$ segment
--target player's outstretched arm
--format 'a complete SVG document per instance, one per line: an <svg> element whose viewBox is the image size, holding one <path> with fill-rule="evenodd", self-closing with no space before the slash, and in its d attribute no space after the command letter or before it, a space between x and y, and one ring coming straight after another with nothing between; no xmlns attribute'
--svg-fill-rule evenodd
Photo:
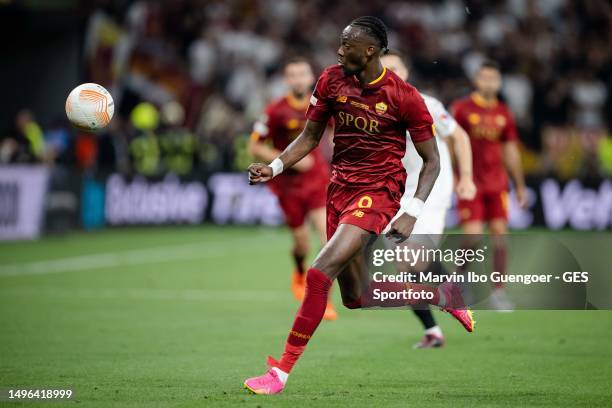
<svg viewBox="0 0 612 408"><path fill-rule="evenodd" d="M301 134L269 165L261 163L254 163L249 166L249 183L254 184L266 182L284 170L291 167L306 156L317 147L324 132L327 124L326 122L319 122L307 120L305 127Z"/></svg>
<svg viewBox="0 0 612 408"><path fill-rule="evenodd" d="M457 125L450 137L452 138L454 151L457 161L457 165L459 173L459 179L456 188L457 194L460 199L471 200L473 199L476 193L476 187L473 180L472 159L472 152L469 137L465 131L461 126Z"/></svg>
<svg viewBox="0 0 612 408"><path fill-rule="evenodd" d="M421 142L414 143L417 152L422 159L423 163L418 182L414 198L420 200L421 208L416 211L410 208L393 222L387 236L394 236L398 238L396 242L400 243L409 237L413 229L416 222L416 217L408 213L411 212L420 212L423 204L427 199L435 183L440 171L440 163L439 152L434 137ZM417 203L414 199L411 203Z"/></svg>
<svg viewBox="0 0 612 408"><path fill-rule="evenodd" d="M503 150L504 164L511 177L515 187L518 202L521 207L525 207L527 203L527 199L524 176L522 168L520 153L517 143L514 141L506 141L503 146Z"/></svg>

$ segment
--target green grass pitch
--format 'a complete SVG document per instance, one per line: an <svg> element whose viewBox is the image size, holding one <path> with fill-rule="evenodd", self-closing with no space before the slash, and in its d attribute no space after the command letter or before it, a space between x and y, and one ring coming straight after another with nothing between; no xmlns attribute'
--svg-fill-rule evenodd
<svg viewBox="0 0 612 408"><path fill-rule="evenodd" d="M323 322L294 371L283 395L254 397L241 388L244 378L263 373L267 354L279 356L298 305L288 291L291 263L288 253L291 243L286 229L195 227L118 229L45 238L37 242L0 244L0 387L73 387L78 402L55 403L51 406L122 407L170 407L229 406L262 407L284 406L385 407L578 407L612 406L612 312L599 311L579 312L518 312L507 314L478 311L476 333L468 334L446 315L436 314L447 336L447 347L437 350L411 350L411 346L422 334L418 323L408 311L353 311L342 309L337 288L334 297L341 317L335 322ZM34 406L30 403L6 403L5 406Z"/></svg>

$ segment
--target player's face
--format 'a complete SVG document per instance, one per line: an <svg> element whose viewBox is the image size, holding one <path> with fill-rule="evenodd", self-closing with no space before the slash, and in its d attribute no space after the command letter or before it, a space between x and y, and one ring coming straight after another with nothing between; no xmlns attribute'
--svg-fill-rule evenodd
<svg viewBox="0 0 612 408"><path fill-rule="evenodd" d="M481 94L486 97L492 97L496 96L499 91L501 87L501 74L497 69L485 67L479 70L476 76L474 81L476 89Z"/></svg>
<svg viewBox="0 0 612 408"><path fill-rule="evenodd" d="M408 81L409 73L407 68L400 57L396 55L385 55L381 58L381 62L384 67L398 75L403 81Z"/></svg>
<svg viewBox="0 0 612 408"><path fill-rule="evenodd" d="M309 64L305 62L298 62L294 63L291 63L286 66L284 72L284 79L286 84L294 95L298 97L301 97L310 92L315 80L314 75Z"/></svg>
<svg viewBox="0 0 612 408"><path fill-rule="evenodd" d="M338 58L338 62L343 68L345 75L353 75L357 74L363 70L368 62L375 53L376 49L367 36L363 34L361 29L349 26L343 30L341 37L341 43L337 52Z"/></svg>

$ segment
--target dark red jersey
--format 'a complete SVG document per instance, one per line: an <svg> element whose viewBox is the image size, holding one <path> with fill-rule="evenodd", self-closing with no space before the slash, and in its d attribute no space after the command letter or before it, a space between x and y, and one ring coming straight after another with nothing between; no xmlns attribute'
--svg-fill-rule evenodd
<svg viewBox="0 0 612 408"><path fill-rule="evenodd" d="M473 155L473 165L474 179L479 191L486 192L498 192L508 189L508 177L503 162L502 147L504 142L512 141L518 138L514 119L508 107L503 103L497 100L489 104L475 93L453 103L452 108L452 115L456 120L466 131L470 138Z"/></svg>
<svg viewBox="0 0 612 408"><path fill-rule="evenodd" d="M315 121L327 121L330 117L334 117L334 151L332 161L332 181L344 186L362 186L372 188L387 186L390 179L405 185L406 173L401 161L406 151L406 131L409 131L413 141L418 143L434 136L432 119L419 92L413 87L403 81L391 71L384 69L380 77L366 85L361 85L355 76L346 76L340 65L326 68L319 78L306 115L308 119Z"/></svg>
<svg viewBox="0 0 612 408"><path fill-rule="evenodd" d="M274 148L283 151L304 129L306 119L305 115L307 106L301 104L290 94L269 104L266 108L265 113L261 119L255 123L251 137L260 140L270 140ZM282 192L289 194L299 192L322 183L324 187L329 181L329 166L317 148L311 153L315 162L312 168L304 172L299 172L290 168L271 180L267 183L273 192L278 194Z"/></svg>

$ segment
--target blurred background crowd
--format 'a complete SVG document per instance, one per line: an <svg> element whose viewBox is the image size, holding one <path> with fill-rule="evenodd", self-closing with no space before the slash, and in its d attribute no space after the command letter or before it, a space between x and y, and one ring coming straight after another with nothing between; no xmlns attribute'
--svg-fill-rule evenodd
<svg viewBox="0 0 612 408"><path fill-rule="evenodd" d="M470 76L482 60L489 57L499 62L505 77L502 98L510 104L519 125L525 171L532 175L552 175L562 180L572 177L612 177L612 4L606 0L425 0L399 1L269 0L79 1L58 0L50 11L39 1L0 1L3 20L35 29L49 25L56 15L63 24L52 31L72 29L78 50L78 69L59 99L63 99L79 82L95 82L107 87L115 98L116 112L111 127L96 135L82 134L70 128L63 115L63 104L40 106L10 106L0 129L0 162L33 162L58 163L87 172L111 171L157 176L170 172L181 175L222 170L243 170L250 161L245 148L252 125L269 101L284 93L281 74L283 61L298 54L310 59L317 74L327 65L335 64L340 32L355 16L378 15L388 25L391 48L399 49L411 58L411 81L422 91L436 96L447 104L470 91ZM26 24L35 14L39 20L41 11L46 22Z"/></svg>

